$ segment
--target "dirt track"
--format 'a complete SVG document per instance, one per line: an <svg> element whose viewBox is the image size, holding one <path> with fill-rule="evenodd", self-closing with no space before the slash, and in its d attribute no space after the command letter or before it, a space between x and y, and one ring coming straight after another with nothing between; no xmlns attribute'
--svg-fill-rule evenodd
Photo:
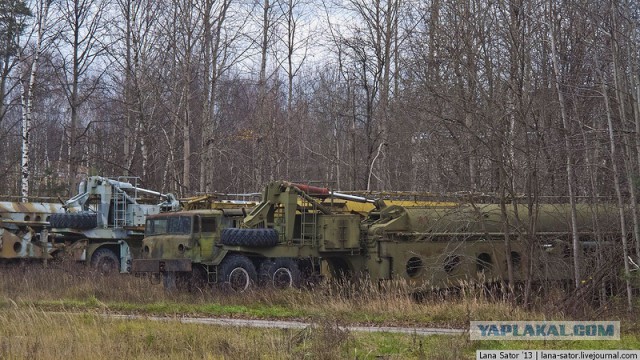
<svg viewBox="0 0 640 360"><path fill-rule="evenodd" d="M224 318L165 317L136 315L128 315L106 314L103 316L113 319L147 320L158 321L177 321L181 323L185 323L204 324L222 326L249 327L291 329L303 329L312 326L316 326L316 324L297 321L267 320L238 319ZM429 328L417 327L400 327L378 326L339 326L340 329L357 332L381 332L400 333L422 335L457 335L462 334L467 330L461 329Z"/></svg>

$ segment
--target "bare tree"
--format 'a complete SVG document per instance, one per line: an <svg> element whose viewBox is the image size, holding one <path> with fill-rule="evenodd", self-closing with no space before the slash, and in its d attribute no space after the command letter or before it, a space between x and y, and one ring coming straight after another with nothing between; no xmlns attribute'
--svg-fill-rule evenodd
<svg viewBox="0 0 640 360"><path fill-rule="evenodd" d="M400 2L395 0L381 1L374 1L372 4L357 0L348 1L347 8L359 21L351 25L341 36L340 40L349 50L346 54L349 58L359 81L363 97L362 121L365 129L366 149L366 173L365 182L366 188L370 190L374 177L378 182L380 187L389 186L390 177L388 171L388 164L376 163L388 146L390 90L392 82L391 75L392 61L396 58L393 52L396 48L398 18L400 11Z"/></svg>
<svg viewBox="0 0 640 360"><path fill-rule="evenodd" d="M558 33L558 28L555 24L557 18L557 13L554 8L554 4L551 0L549 3L549 18L551 23L549 34L552 53L551 56L555 79L555 83L563 126L563 133L566 155L566 161L565 166L567 177L567 186L571 212L571 223L574 266L574 278L575 286L579 288L581 277L580 256L582 252L577 227L576 203L573 176L574 176L571 140L572 133L569 116L566 108L563 90L561 86L562 82L555 39Z"/></svg>
<svg viewBox="0 0 640 360"><path fill-rule="evenodd" d="M7 93L11 92L13 86L7 87L10 75L17 61L16 55L19 49L19 45L18 40L26 25L25 22L26 18L32 15L30 10L24 1L14 0L16 1L5 1L0 4L0 123L4 119L7 109L5 101Z"/></svg>
<svg viewBox="0 0 640 360"><path fill-rule="evenodd" d="M603 95L607 115L612 171L614 179L614 185L618 204L620 223L622 250L623 258L628 310L632 311L632 290L630 280L630 269L629 258L628 237L625 213L625 208L621 186L621 174L617 164L617 160L619 155L614 132L613 119L613 111L608 98L608 88L604 79L602 79ZM613 1L611 5L611 47L613 74L615 89L620 108L620 115L622 122L622 126L624 126L626 114L624 108L624 102L620 96L620 89L618 68L619 64L617 58L618 54L617 33L617 10ZM625 161L625 165L629 166L629 162ZM634 219L634 222L638 220Z"/></svg>
<svg viewBox="0 0 640 360"><path fill-rule="evenodd" d="M101 0L64 0L59 5L58 11L61 15L59 44L56 48L59 56L60 65L57 69L58 79L67 98L70 113L67 131L67 172L69 179L69 194L73 194L76 190L81 162L85 158L83 148L80 142L85 134L86 128L82 128L81 115L82 107L97 89L106 69L103 65L102 70L97 66L105 52L106 46L104 42L107 37L107 25L104 20L108 2Z"/></svg>
<svg viewBox="0 0 640 360"><path fill-rule="evenodd" d="M48 16L51 0L39 0L36 5L36 10L35 43L32 54L28 57L25 49L21 55L23 73L20 78L22 83L21 101L22 109L22 145L21 168L21 201L27 202L30 191L29 185L31 173L30 162L30 136L32 128L32 124L34 95L34 90L37 72L41 55L45 47L45 30L48 25Z"/></svg>
<svg viewBox="0 0 640 360"><path fill-rule="evenodd" d="M213 151L216 135L217 124L216 117L216 106L219 80L229 65L226 52L234 39L226 33L226 22L229 10L232 4L231 0L216 1L212 0L206 0L202 9L203 25L203 49L204 53L203 62L203 98L202 127L203 131L200 167L200 178L199 191L208 192L212 190Z"/></svg>
<svg viewBox="0 0 640 360"><path fill-rule="evenodd" d="M304 133L304 122L300 121L293 122L294 112L294 81L307 59L308 49L314 35L315 31L301 22L305 16L308 16L307 9L309 5L307 1L303 0L279 0L277 5L282 16L282 24L284 35L279 35L278 37L284 48L283 54L284 60L278 60L280 67L285 70L287 81L286 120L283 128L286 133L283 140L285 144L283 148L286 163L284 173L285 178L290 178L291 154L291 143L298 133ZM278 53L275 57L279 57Z"/></svg>
<svg viewBox="0 0 640 360"><path fill-rule="evenodd" d="M150 151L149 138L157 134L152 131L151 121L154 117L159 107L159 102L155 96L156 85L153 76L160 56L157 51L161 39L158 27L161 4L155 1L144 1L118 0L119 18L123 20L123 24L118 20L116 37L121 40L113 44L110 54L113 63L118 65L120 71L116 73L115 81L122 84L121 97L123 125L122 144L124 159L123 170L124 174L138 174L144 182L149 180L149 165Z"/></svg>

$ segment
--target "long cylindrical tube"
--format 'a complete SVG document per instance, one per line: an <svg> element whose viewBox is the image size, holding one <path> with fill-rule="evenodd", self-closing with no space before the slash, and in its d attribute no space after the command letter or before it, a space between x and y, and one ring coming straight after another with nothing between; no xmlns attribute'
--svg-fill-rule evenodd
<svg viewBox="0 0 640 360"><path fill-rule="evenodd" d="M374 203L377 201L374 199L370 199L363 197L346 194L335 192L332 191L331 193L334 197L346 200L348 200L365 203Z"/></svg>
<svg viewBox="0 0 640 360"><path fill-rule="evenodd" d="M117 187L121 189L129 189L148 194L162 197L166 197L167 195L159 192L145 189L136 187L131 184L132 183L123 182L107 179L108 183L112 185Z"/></svg>
<svg viewBox="0 0 640 360"><path fill-rule="evenodd" d="M354 195L345 194L337 192L332 191L327 188L323 188L314 186L292 183L290 184L294 186L311 196L315 196L319 195L324 196L333 196L337 198L359 202L364 203L375 203L376 200Z"/></svg>
<svg viewBox="0 0 640 360"><path fill-rule="evenodd" d="M329 189L308 185L292 183L289 185L292 185L296 187L309 195L319 195L326 196L330 195L330 193Z"/></svg>

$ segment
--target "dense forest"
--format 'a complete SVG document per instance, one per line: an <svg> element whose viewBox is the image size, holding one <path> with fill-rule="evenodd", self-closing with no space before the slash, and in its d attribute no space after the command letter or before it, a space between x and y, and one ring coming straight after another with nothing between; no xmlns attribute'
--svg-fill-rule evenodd
<svg viewBox="0 0 640 360"><path fill-rule="evenodd" d="M632 293L631 275L640 263L640 227L637 196L640 170L640 4L630 0L424 0L0 0L0 194L22 197L73 195L79 181L87 175L138 177L144 187L181 196L214 192L239 193L259 191L268 180L316 181L340 190L490 193L500 204L527 203L523 217L535 218L535 204L557 200L572 204L571 223L576 224L576 203L614 204L619 211L620 248L629 307ZM577 229L573 228L573 252L579 251ZM574 267L576 286L581 285L578 259Z"/></svg>
<svg viewBox="0 0 640 360"><path fill-rule="evenodd" d="M353 0L316 2L304 0L159 0L3 0L0 4L1 108L0 193L27 196L66 195L84 174L138 176L146 187L181 194L257 191L269 180L323 181L340 190L405 190L439 192L470 191L544 196L615 197L617 188L623 197L633 196L640 166L639 5L633 1L531 1Z"/></svg>

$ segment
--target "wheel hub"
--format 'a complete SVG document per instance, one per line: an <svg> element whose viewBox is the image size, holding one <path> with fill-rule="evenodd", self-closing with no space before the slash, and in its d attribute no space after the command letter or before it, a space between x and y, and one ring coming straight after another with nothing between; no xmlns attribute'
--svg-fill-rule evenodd
<svg viewBox="0 0 640 360"><path fill-rule="evenodd" d="M234 291L238 291L240 292L244 291L249 288L250 284L250 278L249 274L245 269L241 268L235 268L230 272L228 281L230 286Z"/></svg>
<svg viewBox="0 0 640 360"><path fill-rule="evenodd" d="M287 268L282 267L275 270L273 277L273 286L280 289L289 287L293 287L293 276L290 270Z"/></svg>

